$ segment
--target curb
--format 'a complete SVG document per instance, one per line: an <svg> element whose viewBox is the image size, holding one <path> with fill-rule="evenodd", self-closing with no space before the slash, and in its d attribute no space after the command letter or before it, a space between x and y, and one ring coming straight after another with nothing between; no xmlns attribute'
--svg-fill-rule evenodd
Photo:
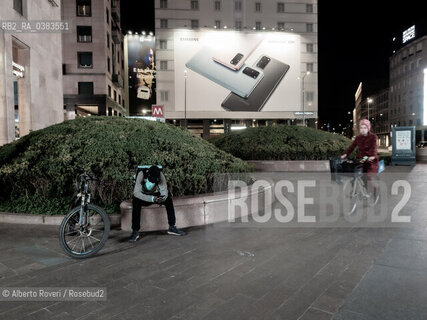
<svg viewBox="0 0 427 320"><path fill-rule="evenodd" d="M0 212L0 223L24 224L33 225L52 225L59 226L66 215L40 215L30 214L16 213ZM120 226L120 214L109 214L110 222L111 226Z"/></svg>
<svg viewBox="0 0 427 320"><path fill-rule="evenodd" d="M329 160L249 160L246 161L254 166L255 171L262 172L326 172L330 171L330 165Z"/></svg>

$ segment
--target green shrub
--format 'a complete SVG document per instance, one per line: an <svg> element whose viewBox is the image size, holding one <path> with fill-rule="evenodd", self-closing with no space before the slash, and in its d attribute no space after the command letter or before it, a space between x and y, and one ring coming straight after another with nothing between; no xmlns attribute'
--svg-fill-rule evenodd
<svg viewBox="0 0 427 320"><path fill-rule="evenodd" d="M344 136L306 127L296 126L287 126L277 125L275 126L252 127L239 131L232 132L212 138L210 141L219 148L235 156L245 160L325 160L331 157L342 155L352 141Z"/></svg>
<svg viewBox="0 0 427 320"><path fill-rule="evenodd" d="M169 186L169 190L173 196L212 192L213 177L216 173L239 172L248 172L253 169L250 165L217 148L210 143L200 138L192 136L188 131L171 125L146 120L105 117L87 117L66 122L33 132L12 143L0 147L0 210L12 212L25 212L43 214L64 214L75 190L74 176L80 167L92 172L101 182L94 184L93 201L113 212L118 212L120 202L133 196L133 176L137 165L146 164L161 164Z"/></svg>

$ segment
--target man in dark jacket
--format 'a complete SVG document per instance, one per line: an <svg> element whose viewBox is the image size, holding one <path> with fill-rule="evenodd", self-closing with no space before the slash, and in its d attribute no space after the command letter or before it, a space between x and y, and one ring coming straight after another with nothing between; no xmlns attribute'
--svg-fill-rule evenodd
<svg viewBox="0 0 427 320"><path fill-rule="evenodd" d="M168 219L169 228L167 233L174 235L185 235L184 232L176 228L175 223L176 221L174 208L171 195L168 192L166 178L157 166L152 166L147 170L145 176L143 170L140 171L137 176L133 194L132 209L132 233L129 242L133 242L137 241L139 237L141 206L148 206L154 203L160 204L164 204L166 208Z"/></svg>

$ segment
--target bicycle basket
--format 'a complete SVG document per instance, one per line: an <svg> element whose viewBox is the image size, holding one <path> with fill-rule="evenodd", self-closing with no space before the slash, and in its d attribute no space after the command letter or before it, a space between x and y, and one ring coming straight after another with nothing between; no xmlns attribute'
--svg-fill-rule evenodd
<svg viewBox="0 0 427 320"><path fill-rule="evenodd" d="M363 170L358 164L355 160L345 160L338 158L331 158L330 161L331 176L331 180L338 183L342 183L345 176L346 177L353 176L357 173L362 172Z"/></svg>

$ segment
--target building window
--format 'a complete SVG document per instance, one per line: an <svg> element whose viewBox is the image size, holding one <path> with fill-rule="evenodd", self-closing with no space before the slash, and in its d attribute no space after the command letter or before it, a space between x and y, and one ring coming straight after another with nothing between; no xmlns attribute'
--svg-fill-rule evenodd
<svg viewBox="0 0 427 320"><path fill-rule="evenodd" d="M91 0L77 0L76 2L77 6L76 8L77 12L77 16L91 16Z"/></svg>
<svg viewBox="0 0 427 320"><path fill-rule="evenodd" d="M107 48L110 48L110 36L108 32L107 33Z"/></svg>
<svg viewBox="0 0 427 320"><path fill-rule="evenodd" d="M192 29L196 29L199 28L199 20L191 20L191 27Z"/></svg>
<svg viewBox="0 0 427 320"><path fill-rule="evenodd" d="M239 13L242 9L242 2L240 1L235 1L235 11L239 11Z"/></svg>
<svg viewBox="0 0 427 320"><path fill-rule="evenodd" d="M277 25L277 29L281 31L283 31L285 28L285 23L283 22L278 22Z"/></svg>
<svg viewBox="0 0 427 320"><path fill-rule="evenodd" d="M306 32L313 32L313 24L312 23L308 23L307 25L306 23Z"/></svg>
<svg viewBox="0 0 427 320"><path fill-rule="evenodd" d="M160 61L160 70L167 70L168 68L168 61L162 60L164 61Z"/></svg>
<svg viewBox="0 0 427 320"><path fill-rule="evenodd" d="M242 30L242 22L240 21L235 21L235 29L238 30Z"/></svg>
<svg viewBox="0 0 427 320"><path fill-rule="evenodd" d="M282 2L278 2L277 5L277 12L280 13L284 13L285 11L285 4Z"/></svg>
<svg viewBox="0 0 427 320"><path fill-rule="evenodd" d="M255 12L261 12L261 3L260 2L256 2L255 5Z"/></svg>
<svg viewBox="0 0 427 320"><path fill-rule="evenodd" d="M78 94L81 95L93 95L94 90L93 86L93 82L78 82Z"/></svg>
<svg viewBox="0 0 427 320"><path fill-rule="evenodd" d="M167 40L160 40L160 49L166 50L167 48Z"/></svg>
<svg viewBox="0 0 427 320"><path fill-rule="evenodd" d="M160 22L160 28L168 28L168 20L166 19L161 19Z"/></svg>
<svg viewBox="0 0 427 320"><path fill-rule="evenodd" d="M311 52L310 53L314 52L313 46L314 48L313 44L309 43L310 44L306 44L306 48L307 52Z"/></svg>
<svg viewBox="0 0 427 320"><path fill-rule="evenodd" d="M108 73L111 73L111 64L110 57L107 57L107 69Z"/></svg>
<svg viewBox="0 0 427 320"><path fill-rule="evenodd" d="M106 115L111 116L113 115L113 111L111 107L109 107L108 110L108 114Z"/></svg>
<svg viewBox="0 0 427 320"><path fill-rule="evenodd" d="M90 26L77 26L77 41L80 42L92 42L92 27Z"/></svg>
<svg viewBox="0 0 427 320"><path fill-rule="evenodd" d="M221 27L221 21L220 20L216 20L215 23L215 28L220 29Z"/></svg>
<svg viewBox="0 0 427 320"><path fill-rule="evenodd" d="M119 93L119 100L118 101L121 106L121 95Z"/></svg>
<svg viewBox="0 0 427 320"><path fill-rule="evenodd" d="M307 102L313 102L314 100L314 92L310 91L309 91L305 92L306 103Z"/></svg>
<svg viewBox="0 0 427 320"><path fill-rule="evenodd" d="M19 14L23 15L23 4L22 0L13 0L13 9L17 11Z"/></svg>
<svg viewBox="0 0 427 320"><path fill-rule="evenodd" d="M199 1L195 0L192 0L191 3L191 9L194 10L199 10Z"/></svg>
<svg viewBox="0 0 427 320"><path fill-rule="evenodd" d="M160 91L160 97L161 101L168 101L168 93L170 92L166 91Z"/></svg>
<svg viewBox="0 0 427 320"><path fill-rule="evenodd" d="M161 9L165 9L168 7L168 3L167 0L160 0L160 7Z"/></svg>
<svg viewBox="0 0 427 320"><path fill-rule="evenodd" d="M113 90L114 96L114 100L116 103L117 99L117 94L116 90Z"/></svg>
<svg viewBox="0 0 427 320"><path fill-rule="evenodd" d="M306 13L313 13L313 4L306 4Z"/></svg>
<svg viewBox="0 0 427 320"><path fill-rule="evenodd" d="M216 11L220 11L221 9L221 1L215 1L214 4L214 10Z"/></svg>
<svg viewBox="0 0 427 320"><path fill-rule="evenodd" d="M109 11L107 7L106 9L106 21L108 25L109 23Z"/></svg>
<svg viewBox="0 0 427 320"><path fill-rule="evenodd" d="M313 63L307 63L306 66L306 71L313 72Z"/></svg>
<svg viewBox="0 0 427 320"><path fill-rule="evenodd" d="M108 85L108 97L111 97L111 87L112 86Z"/></svg>
<svg viewBox="0 0 427 320"><path fill-rule="evenodd" d="M92 68L93 66L92 52L78 52L78 67L81 68Z"/></svg>
<svg viewBox="0 0 427 320"><path fill-rule="evenodd" d="M261 22L256 22L255 25L256 30L261 30L262 26Z"/></svg>

